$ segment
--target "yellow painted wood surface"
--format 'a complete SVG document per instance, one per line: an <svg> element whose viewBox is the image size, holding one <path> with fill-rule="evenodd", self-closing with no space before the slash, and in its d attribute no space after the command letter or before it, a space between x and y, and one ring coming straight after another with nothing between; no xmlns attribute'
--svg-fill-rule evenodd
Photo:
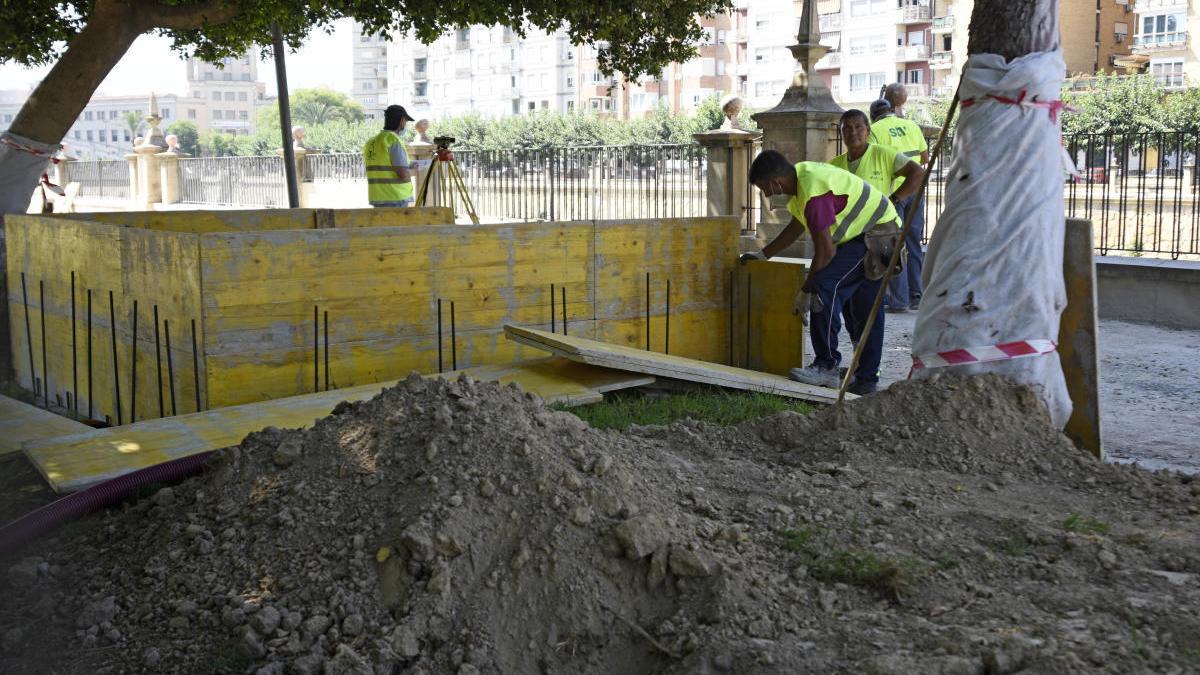
<svg viewBox="0 0 1200 675"><path fill-rule="evenodd" d="M423 225L454 225L455 221L453 209L446 207L413 207L405 208L332 209L334 228L385 227Z"/></svg>
<svg viewBox="0 0 1200 675"><path fill-rule="evenodd" d="M86 425L15 399L5 396L0 396L0 457L20 451L24 443L45 438L61 437L91 430Z"/></svg>
<svg viewBox="0 0 1200 675"><path fill-rule="evenodd" d="M1067 304L1060 318L1060 329L1058 339L1058 351L1073 409L1063 432L1080 448L1086 450L1100 459L1104 458L1100 418L1098 336L1095 264L1093 254L1092 222L1084 219L1067 219L1064 250L1064 275Z"/></svg>
<svg viewBox="0 0 1200 675"><path fill-rule="evenodd" d="M306 427L328 414L340 402L370 399L384 388L395 385L395 380L386 382L223 408L170 418L151 420L116 428L94 429L53 438L42 438L24 444L24 453L57 492L71 492L144 468L197 453L238 444L248 434L268 426L287 428ZM460 370L482 381L514 382L524 390L538 395L549 403L580 404L594 402L603 397L600 392L648 384L654 378L623 372L615 372L553 358L540 358L531 362ZM456 377L461 373L448 373L444 377Z"/></svg>
<svg viewBox="0 0 1200 675"><path fill-rule="evenodd" d="M315 209L293 209L196 210L162 211L124 211L64 214L54 217L148 229L184 233L195 233L311 229L315 227Z"/></svg>
<svg viewBox="0 0 1200 675"><path fill-rule="evenodd" d="M738 389L787 396L827 404L836 402L837 390L798 383L777 375L748 370L671 355L660 354L573 336L556 335L539 330L506 325L505 332L509 339L542 349L552 354L587 364ZM846 401L858 397L847 393Z"/></svg>
<svg viewBox="0 0 1200 675"><path fill-rule="evenodd" d="M790 369L803 366L803 348L806 328L801 316L793 313L794 300L805 279L806 266L799 263L776 261L750 261L738 266L734 294L733 329L733 364L744 368L786 376Z"/></svg>

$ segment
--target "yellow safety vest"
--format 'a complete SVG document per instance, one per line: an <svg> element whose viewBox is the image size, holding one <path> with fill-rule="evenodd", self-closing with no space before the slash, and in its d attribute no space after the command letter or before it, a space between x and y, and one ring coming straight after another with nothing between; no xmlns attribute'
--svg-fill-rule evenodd
<svg viewBox="0 0 1200 675"><path fill-rule="evenodd" d="M893 183L897 149L871 143L858 161L857 167L853 173L868 182L871 186L889 196L893 191ZM849 153L843 153L828 163L843 170L849 171Z"/></svg>
<svg viewBox="0 0 1200 675"><path fill-rule="evenodd" d="M928 146L920 127L910 120L890 115L872 123L869 139L869 143L892 147L901 152L914 161L921 162L920 155L928 150ZM893 191L898 187L901 179L897 178L893 182L892 187Z"/></svg>
<svg viewBox="0 0 1200 675"><path fill-rule="evenodd" d="M806 162L796 163L797 194L790 199L787 206L788 210L807 229L808 225L804 211L809 198L820 196L830 192L847 197L846 205L837 215L831 236L835 245L854 239L877 224L898 220L898 216L891 202L884 193L874 188L861 178L846 171L821 162Z"/></svg>
<svg viewBox="0 0 1200 675"><path fill-rule="evenodd" d="M400 143L402 149L406 149L400 137L392 131L384 130L375 136L365 144L363 151L368 185L368 202L373 203L398 202L413 198L414 188L411 180L402 180L397 177L391 161L390 148L395 144Z"/></svg>

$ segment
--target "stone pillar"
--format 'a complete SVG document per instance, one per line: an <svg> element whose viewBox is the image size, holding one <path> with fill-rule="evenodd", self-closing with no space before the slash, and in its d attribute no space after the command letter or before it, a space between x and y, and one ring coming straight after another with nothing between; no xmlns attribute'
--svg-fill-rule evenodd
<svg viewBox="0 0 1200 675"><path fill-rule="evenodd" d="M66 146L64 145L57 158L58 162L54 164L54 182L65 189L67 184L71 179L70 163L77 161L77 159L70 157L66 154Z"/></svg>
<svg viewBox="0 0 1200 675"><path fill-rule="evenodd" d="M1196 164L1194 160L1191 162L1183 165L1181 178L1183 182L1183 186L1185 190L1194 188L1196 184Z"/></svg>
<svg viewBox="0 0 1200 675"><path fill-rule="evenodd" d="M692 135L694 139L707 150L707 215L712 216L736 215L741 219L743 235L753 228L746 226L751 222L748 218L748 176L749 164L754 142L762 134L734 129L719 129Z"/></svg>
<svg viewBox="0 0 1200 675"><path fill-rule="evenodd" d="M415 140L406 145L410 161L430 160L434 158L436 147L431 143ZM435 176L429 187L429 197L425 206L442 206L440 187ZM414 190L414 201L418 195L428 170L412 171Z"/></svg>
<svg viewBox="0 0 1200 675"><path fill-rule="evenodd" d="M168 150L156 155L159 164L161 199L161 204L172 204L179 203L181 196L181 189L178 159L191 156L187 153L178 151L177 146L169 142L172 137L168 136Z"/></svg>
<svg viewBox="0 0 1200 675"><path fill-rule="evenodd" d="M137 166L138 188L134 202L134 206L140 209L147 210L151 209L153 204L162 201L162 187L158 156L163 149L155 145L144 144L135 149Z"/></svg>
<svg viewBox="0 0 1200 675"><path fill-rule="evenodd" d="M131 152L124 155L124 159L127 161L129 169L129 183L130 205L135 205L139 203L139 192L140 186L138 168L138 156L135 152Z"/></svg>

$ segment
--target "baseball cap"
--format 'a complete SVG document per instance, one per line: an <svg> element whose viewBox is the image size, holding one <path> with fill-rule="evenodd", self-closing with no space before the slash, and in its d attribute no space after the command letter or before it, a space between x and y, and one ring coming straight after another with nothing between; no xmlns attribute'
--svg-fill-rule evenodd
<svg viewBox="0 0 1200 675"><path fill-rule="evenodd" d="M409 121L416 121L407 112L403 106L394 104L387 107L384 112L385 114L385 118L398 120L403 119Z"/></svg>
<svg viewBox="0 0 1200 675"><path fill-rule="evenodd" d="M892 108L889 102L883 99L878 99L870 104L869 113L872 120L875 120L884 115L891 112Z"/></svg>

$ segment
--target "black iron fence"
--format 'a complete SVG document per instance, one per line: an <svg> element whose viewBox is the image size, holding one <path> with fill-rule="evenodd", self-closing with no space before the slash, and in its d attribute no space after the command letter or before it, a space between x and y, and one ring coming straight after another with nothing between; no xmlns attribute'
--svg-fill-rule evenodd
<svg viewBox="0 0 1200 675"><path fill-rule="evenodd" d="M261 156L257 157L226 157L186 158L178 160L181 202L190 203L238 206L287 207L288 203L283 157Z"/></svg>
<svg viewBox="0 0 1200 675"><path fill-rule="evenodd" d="M707 166L705 148L695 144L567 147L539 149L455 151L455 159L480 216L524 220L563 220L656 217L693 217L707 215Z"/></svg>
<svg viewBox="0 0 1200 675"><path fill-rule="evenodd" d="M130 177L128 161L122 160L89 160L87 161L72 161L68 166L70 182L78 182L80 187L78 197L109 199L130 199Z"/></svg>
<svg viewBox="0 0 1200 675"><path fill-rule="evenodd" d="M365 181L365 168L363 157L360 153L345 153L313 154L305 154L303 165L304 171L303 180L310 181Z"/></svg>
<svg viewBox="0 0 1200 675"><path fill-rule="evenodd" d="M1078 173L1075 177L1064 174L1064 216L1090 219L1093 223L1096 250L1099 255L1126 254L1177 258L1200 255L1200 186L1195 169L1200 143L1200 133L1158 132L1137 135L1069 134L1063 136L1064 146ZM926 237L934 229L944 204L953 143L952 138L931 177L926 205Z"/></svg>

